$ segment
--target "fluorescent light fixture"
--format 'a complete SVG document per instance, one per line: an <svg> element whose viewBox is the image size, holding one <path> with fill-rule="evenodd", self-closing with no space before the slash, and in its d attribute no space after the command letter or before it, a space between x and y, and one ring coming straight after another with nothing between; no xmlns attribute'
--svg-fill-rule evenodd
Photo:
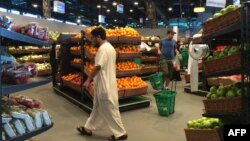
<svg viewBox="0 0 250 141"><path fill-rule="evenodd" d="M108 2L108 0L103 0L106 2Z"/></svg>
<svg viewBox="0 0 250 141"><path fill-rule="evenodd" d="M3 8L0 7L0 12L7 12L7 9Z"/></svg>
<svg viewBox="0 0 250 141"><path fill-rule="evenodd" d="M138 5L139 4L136 0L134 3L134 5Z"/></svg>
<svg viewBox="0 0 250 141"><path fill-rule="evenodd" d="M110 9L107 9L106 12L110 12Z"/></svg>
<svg viewBox="0 0 250 141"><path fill-rule="evenodd" d="M117 5L117 2L113 2L112 5L115 6Z"/></svg>
<svg viewBox="0 0 250 141"><path fill-rule="evenodd" d="M15 10L11 10L12 15L13 14L20 15L20 11Z"/></svg>
<svg viewBox="0 0 250 141"><path fill-rule="evenodd" d="M133 12L133 9L128 10L131 12Z"/></svg>
<svg viewBox="0 0 250 141"><path fill-rule="evenodd" d="M97 5L98 10L100 7L101 9L101 5Z"/></svg>
<svg viewBox="0 0 250 141"><path fill-rule="evenodd" d="M63 22L64 21L60 20L55 19L54 21L56 22L63 23Z"/></svg>
<svg viewBox="0 0 250 141"><path fill-rule="evenodd" d="M36 8L39 6L36 4L32 4L33 7Z"/></svg>
<svg viewBox="0 0 250 141"><path fill-rule="evenodd" d="M65 23L71 25L78 25L75 23L66 21Z"/></svg>
<svg viewBox="0 0 250 141"><path fill-rule="evenodd" d="M170 7L169 6L168 11L172 11L173 9L174 8Z"/></svg>
<svg viewBox="0 0 250 141"><path fill-rule="evenodd" d="M28 13L24 13L23 16L31 17L34 18L38 18L38 16L33 14Z"/></svg>
<svg viewBox="0 0 250 141"><path fill-rule="evenodd" d="M81 23L81 20L79 19L77 19L77 23Z"/></svg>
<svg viewBox="0 0 250 141"><path fill-rule="evenodd" d="M195 7L194 10L195 13L200 13L205 12L205 7Z"/></svg>
<svg viewBox="0 0 250 141"><path fill-rule="evenodd" d="M54 21L56 19L52 18L47 18L48 21Z"/></svg>

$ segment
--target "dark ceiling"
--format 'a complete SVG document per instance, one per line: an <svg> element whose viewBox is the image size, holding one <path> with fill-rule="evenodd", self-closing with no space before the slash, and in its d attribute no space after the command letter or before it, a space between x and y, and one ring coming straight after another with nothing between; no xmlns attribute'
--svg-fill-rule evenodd
<svg viewBox="0 0 250 141"><path fill-rule="evenodd" d="M77 18L81 18L81 23L89 25L98 24L97 20L98 14L106 15L106 22L110 24L116 25L120 25L124 26L132 22L138 23L142 17L145 21L147 17L146 10L147 12L146 3L147 0L60 0L65 2L66 8L65 14L61 14L52 12L51 15L53 18L60 19L66 21L76 22ZM152 0L156 7L157 19L162 21L166 21L171 18L188 17L196 17L196 15L193 11L194 6L199 6L201 1L203 6L205 0ZM42 15L42 0L0 0L0 7L5 7L10 9L14 9L18 10L22 12L27 12L29 13ZM111 4L114 2L121 3L124 5L124 14L120 14L116 12L116 7ZM37 4L40 5L36 8L31 5ZM53 0L51 0L51 7L53 7ZM139 3L138 5L134 5L135 1ZM97 8L97 5L101 5L101 8ZM170 6L174 10L169 11ZM111 12L106 12L108 8ZM130 12L132 8L133 12Z"/></svg>

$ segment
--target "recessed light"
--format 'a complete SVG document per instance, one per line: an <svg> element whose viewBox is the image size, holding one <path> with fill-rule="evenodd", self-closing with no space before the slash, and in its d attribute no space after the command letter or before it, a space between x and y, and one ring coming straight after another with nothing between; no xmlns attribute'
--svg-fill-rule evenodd
<svg viewBox="0 0 250 141"><path fill-rule="evenodd" d="M97 8L101 8L101 5L97 5Z"/></svg>
<svg viewBox="0 0 250 141"><path fill-rule="evenodd" d="M150 19L146 18L145 20L148 21Z"/></svg>
<svg viewBox="0 0 250 141"><path fill-rule="evenodd" d="M117 5L117 2L113 2L112 5L115 6Z"/></svg>
<svg viewBox="0 0 250 141"><path fill-rule="evenodd" d="M114 19L114 22L117 22L117 19Z"/></svg>
<svg viewBox="0 0 250 141"><path fill-rule="evenodd" d="M106 2L108 2L108 0L103 0Z"/></svg>
<svg viewBox="0 0 250 141"><path fill-rule="evenodd" d="M134 3L134 5L138 5L139 4L136 0Z"/></svg>
<svg viewBox="0 0 250 141"><path fill-rule="evenodd" d="M184 13L186 12L182 12L182 15L186 14Z"/></svg>
<svg viewBox="0 0 250 141"><path fill-rule="evenodd" d="M133 12L133 9L128 10L131 12Z"/></svg>
<svg viewBox="0 0 250 141"><path fill-rule="evenodd" d="M170 8L169 6L168 11L172 11L173 10L171 6Z"/></svg>
<svg viewBox="0 0 250 141"><path fill-rule="evenodd" d="M33 7L36 8L39 6L36 4L32 4Z"/></svg>
<svg viewBox="0 0 250 141"><path fill-rule="evenodd" d="M107 9L106 12L110 12L110 9Z"/></svg>
<svg viewBox="0 0 250 141"><path fill-rule="evenodd" d="M77 19L77 23L81 23L81 20L79 19Z"/></svg>

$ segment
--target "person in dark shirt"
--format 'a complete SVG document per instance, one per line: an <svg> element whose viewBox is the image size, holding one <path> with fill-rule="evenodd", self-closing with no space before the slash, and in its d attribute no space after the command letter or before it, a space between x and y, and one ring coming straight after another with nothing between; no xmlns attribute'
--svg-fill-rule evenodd
<svg viewBox="0 0 250 141"><path fill-rule="evenodd" d="M168 89L168 86L172 77L173 73L173 64L172 62L175 56L175 51L177 55L178 54L179 54L176 48L176 42L173 38L174 34L176 34L173 30L169 29L170 30L167 30L166 38L162 39L160 42L160 52L161 56L160 65L162 71L164 75L165 87L165 89Z"/></svg>

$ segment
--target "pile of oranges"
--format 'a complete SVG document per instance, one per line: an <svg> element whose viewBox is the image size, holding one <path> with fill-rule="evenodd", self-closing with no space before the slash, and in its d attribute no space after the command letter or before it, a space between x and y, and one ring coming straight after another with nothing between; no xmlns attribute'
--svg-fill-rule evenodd
<svg viewBox="0 0 250 141"><path fill-rule="evenodd" d="M78 46L77 46L70 47L70 50L73 51L80 51L80 48L82 47Z"/></svg>
<svg viewBox="0 0 250 141"><path fill-rule="evenodd" d="M86 67L89 72L93 72L94 68L94 63L87 62L85 67Z"/></svg>
<svg viewBox="0 0 250 141"><path fill-rule="evenodd" d="M76 73L69 73L68 75L62 76L62 79L66 81L70 81L78 77L80 77L80 74Z"/></svg>
<svg viewBox="0 0 250 141"><path fill-rule="evenodd" d="M128 27L126 26L125 28L121 27L122 28L117 27L114 29L105 29L106 33L107 38L108 37L113 36L123 36L134 37L138 37L139 35L138 30L137 32L134 28ZM88 28L84 31L89 34L90 34L92 30L98 27L101 27L99 26L93 26Z"/></svg>
<svg viewBox="0 0 250 141"><path fill-rule="evenodd" d="M119 70L134 70L141 69L141 67L139 65L132 61L127 61L123 62L118 62L116 65L116 69Z"/></svg>
<svg viewBox="0 0 250 141"><path fill-rule="evenodd" d="M139 77L133 76L133 77L117 78L117 85L119 90L122 89L128 89L135 88L139 88L147 86L147 83L144 81Z"/></svg>
<svg viewBox="0 0 250 141"><path fill-rule="evenodd" d="M139 48L135 45L118 45L115 49L117 53L135 53L139 52Z"/></svg>
<svg viewBox="0 0 250 141"><path fill-rule="evenodd" d="M96 54L97 52L97 48L91 45L85 45L86 50L87 50L92 54Z"/></svg>
<svg viewBox="0 0 250 141"><path fill-rule="evenodd" d="M74 58L73 61L75 63L81 63L81 58Z"/></svg>

